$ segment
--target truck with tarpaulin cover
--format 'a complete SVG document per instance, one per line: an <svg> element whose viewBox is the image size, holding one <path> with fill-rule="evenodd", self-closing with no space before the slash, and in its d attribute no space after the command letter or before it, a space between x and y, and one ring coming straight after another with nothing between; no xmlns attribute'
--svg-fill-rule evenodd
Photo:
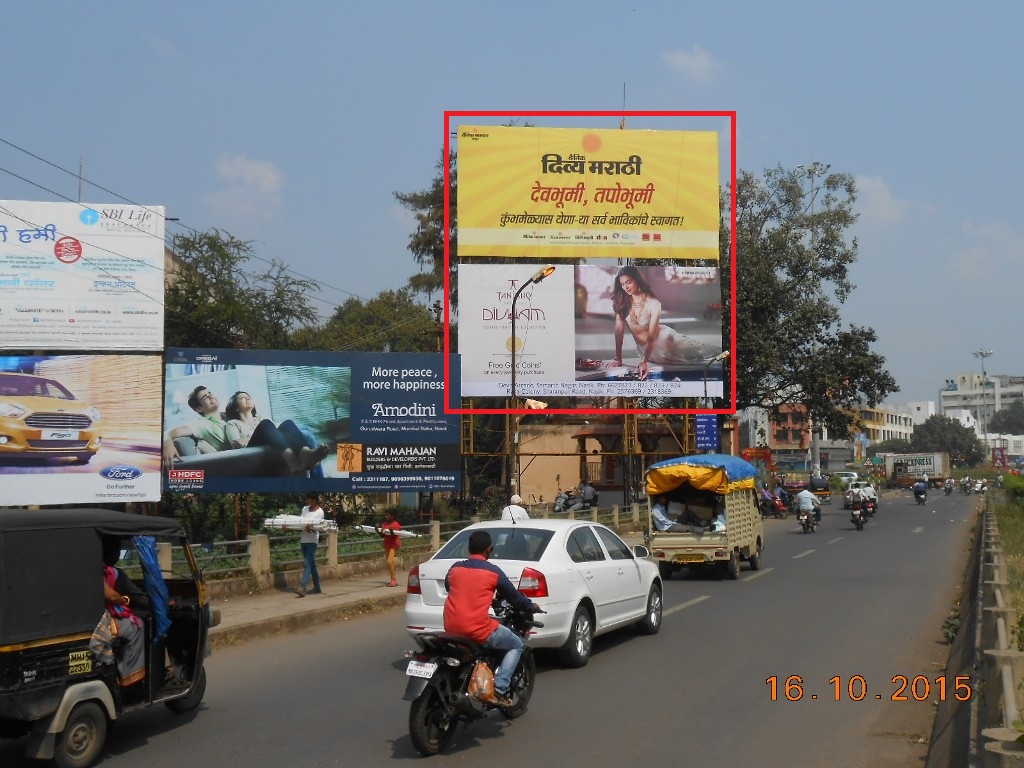
<svg viewBox="0 0 1024 768"><path fill-rule="evenodd" d="M681 568L720 568L728 578L738 578L742 562L746 561L754 571L761 567L765 536L765 527L758 508L756 493L757 468L740 457L720 454L697 454L654 463L645 473L645 488L652 509L659 502L672 523L669 530L660 530L652 514L648 521L646 538L664 580Z"/></svg>

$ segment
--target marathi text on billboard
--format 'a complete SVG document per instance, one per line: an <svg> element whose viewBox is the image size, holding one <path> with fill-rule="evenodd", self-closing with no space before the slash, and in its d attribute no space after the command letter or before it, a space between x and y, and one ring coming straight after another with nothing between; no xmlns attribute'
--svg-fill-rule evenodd
<svg viewBox="0 0 1024 768"><path fill-rule="evenodd" d="M606 258L719 259L719 178L717 133L705 131L657 131L486 126L459 126L459 190L458 201L458 257L503 256L514 258Z"/></svg>
<svg viewBox="0 0 1024 768"><path fill-rule="evenodd" d="M163 348L164 264L164 208L123 204L93 205L12 201L0 201L0 348L32 350L134 350L159 351Z"/></svg>

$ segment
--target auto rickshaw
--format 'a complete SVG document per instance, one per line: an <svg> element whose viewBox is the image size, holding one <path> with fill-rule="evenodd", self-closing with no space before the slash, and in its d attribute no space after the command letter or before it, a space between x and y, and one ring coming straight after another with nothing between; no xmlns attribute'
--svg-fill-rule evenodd
<svg viewBox="0 0 1024 768"><path fill-rule="evenodd" d="M171 519L98 509L0 509L0 737L27 738L26 756L52 760L61 768L83 768L92 764L101 754L109 727L127 713L161 703L177 714L198 708L206 688L207 630L219 622L219 613L209 605L206 587L180 524ZM141 680L130 684L118 679L117 665L98 652L101 620L106 618L103 569L105 555L127 579L136 590L130 602L144 635L144 663ZM118 653L118 638L109 641L108 651Z"/></svg>

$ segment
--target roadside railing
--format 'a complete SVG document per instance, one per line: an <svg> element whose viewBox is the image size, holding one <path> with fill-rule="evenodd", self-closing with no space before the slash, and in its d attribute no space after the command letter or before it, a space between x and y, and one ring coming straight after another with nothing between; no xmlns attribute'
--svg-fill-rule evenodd
<svg viewBox="0 0 1024 768"><path fill-rule="evenodd" d="M303 566L298 532L273 531L251 535L245 540L211 542L192 545L192 552L212 588L218 591L257 591L274 583L286 586L295 581ZM376 571L383 567L385 558L380 538L372 533L359 534L351 531L331 531L322 536L317 551L317 563L323 577L334 578ZM404 531L416 535L402 538L398 565L408 568L425 560L455 534L479 518L467 520L430 522L402 527ZM539 518L562 517L593 520L618 530L639 529L642 509L646 514L646 505L634 504L622 509L616 505L556 515L548 504L536 504L529 507L530 516ZM184 554L179 550L172 555L176 561L184 562Z"/></svg>
<svg viewBox="0 0 1024 768"><path fill-rule="evenodd" d="M1013 725L1020 721L1019 681L1024 681L1024 652L1013 648L1010 627L1017 627L1017 612L1007 604L1004 593L1010 583L998 528L998 520L993 508L993 493L985 497L981 546L980 602L982 610L977 631L979 653L978 670L983 690L977 701L977 726L972 733L980 734L984 748L978 755L977 765L983 768L991 766L1024 766L1024 744L1017 741L1024 733Z"/></svg>

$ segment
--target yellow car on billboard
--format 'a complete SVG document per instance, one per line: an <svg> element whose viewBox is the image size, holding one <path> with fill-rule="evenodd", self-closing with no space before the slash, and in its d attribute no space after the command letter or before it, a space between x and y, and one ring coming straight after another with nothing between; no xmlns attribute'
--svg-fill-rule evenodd
<svg viewBox="0 0 1024 768"><path fill-rule="evenodd" d="M10 459L74 458L75 463L88 463L100 448L100 412L85 401L79 400L64 386L56 380L37 375L4 372L0 374L0 462Z"/></svg>

